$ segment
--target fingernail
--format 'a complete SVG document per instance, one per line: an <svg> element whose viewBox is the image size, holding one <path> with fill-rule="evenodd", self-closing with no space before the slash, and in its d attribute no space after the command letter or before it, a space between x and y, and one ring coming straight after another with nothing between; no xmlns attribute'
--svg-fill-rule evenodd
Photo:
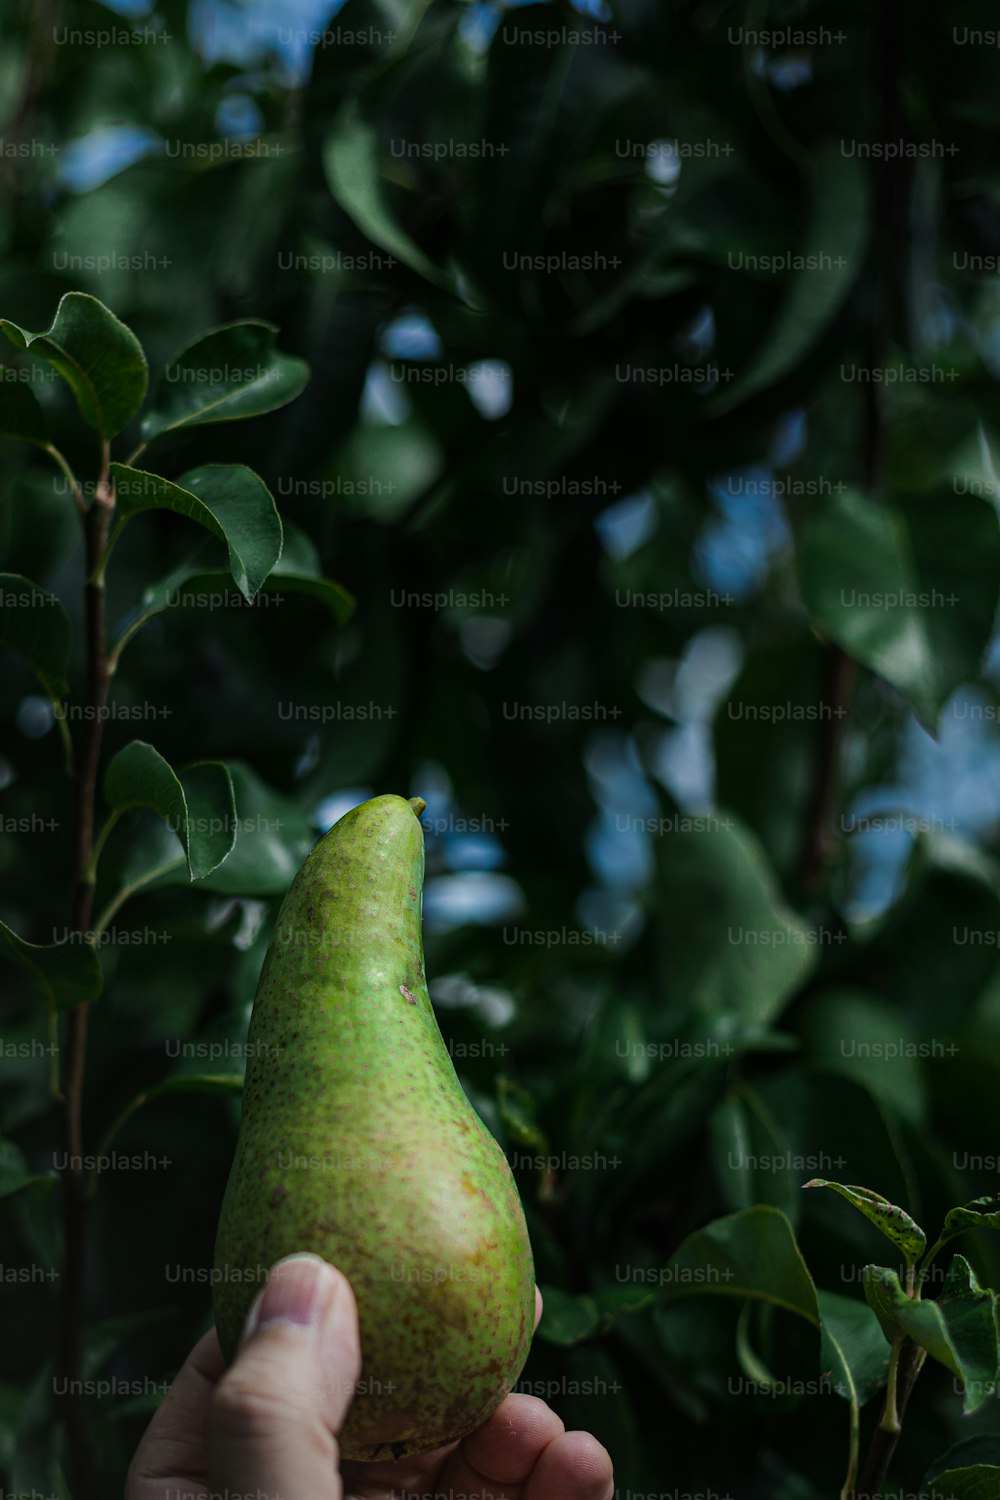
<svg viewBox="0 0 1000 1500"><path fill-rule="evenodd" d="M338 1287L338 1280L319 1256L303 1253L286 1257L275 1264L270 1270L267 1283L252 1306L246 1318L242 1339L243 1343L262 1327L278 1323L317 1327L324 1321Z"/></svg>

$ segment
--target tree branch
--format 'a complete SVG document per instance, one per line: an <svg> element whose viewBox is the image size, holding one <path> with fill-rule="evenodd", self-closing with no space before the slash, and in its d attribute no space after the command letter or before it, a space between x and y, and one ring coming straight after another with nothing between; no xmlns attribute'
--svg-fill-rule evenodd
<svg viewBox="0 0 1000 1500"><path fill-rule="evenodd" d="M62 1179L65 1233L60 1363L64 1384L64 1413L69 1445L76 1500L92 1500L96 1493L94 1454L87 1422L82 1390L86 1253L86 1177L84 1170L82 1114L89 1009L84 1003L71 1012L63 1087L64 1126L68 1161ZM92 506L85 512L86 563L85 606L87 666L86 716L77 787L77 829L72 924L76 933L90 934L95 888L92 858L94 843L95 809L105 710L111 676L107 657L105 611L105 587L100 561L104 553L114 506L114 495L108 479L109 453L105 444L101 477Z"/></svg>

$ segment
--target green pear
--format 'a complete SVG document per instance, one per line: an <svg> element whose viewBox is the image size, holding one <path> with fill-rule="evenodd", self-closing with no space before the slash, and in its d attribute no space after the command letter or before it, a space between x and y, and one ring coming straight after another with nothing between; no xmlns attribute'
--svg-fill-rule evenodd
<svg viewBox="0 0 1000 1500"><path fill-rule="evenodd" d="M533 1329L534 1271L523 1212L506 1158L467 1100L434 1017L425 982L421 928L423 870L422 801L386 795L355 807L320 840L296 877L282 905L261 974L251 1017L242 1125L218 1226L215 1279L216 1320L223 1351L231 1360L249 1307L274 1261L297 1251L312 1251L341 1268L353 1287L359 1309L363 1370L340 1442L344 1457L371 1460L421 1452L459 1438L482 1423L508 1394L524 1366Z"/></svg>

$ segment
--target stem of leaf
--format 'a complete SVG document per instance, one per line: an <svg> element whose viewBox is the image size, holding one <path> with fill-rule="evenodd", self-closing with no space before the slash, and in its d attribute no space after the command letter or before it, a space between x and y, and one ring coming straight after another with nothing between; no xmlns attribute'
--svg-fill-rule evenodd
<svg viewBox="0 0 1000 1500"><path fill-rule="evenodd" d="M143 1092L134 1097L117 1116L103 1137L94 1156L99 1160L105 1156L111 1144L130 1117L146 1102L147 1094ZM86 1189L86 1197L91 1200L96 1193L98 1174L96 1167L90 1171Z"/></svg>
<svg viewBox="0 0 1000 1500"><path fill-rule="evenodd" d="M125 630L115 644L109 656L109 664L112 671L116 670L123 649L133 637L153 616L156 611L146 611L138 616Z"/></svg>
<svg viewBox="0 0 1000 1500"><path fill-rule="evenodd" d="M98 864L106 842L117 823L124 809L116 808L109 816L95 842L92 850L87 872L88 878L91 884L95 884Z"/></svg>
<svg viewBox="0 0 1000 1500"><path fill-rule="evenodd" d="M900 1431L899 1413L897 1407L897 1384L900 1350L904 1339L899 1334L893 1344L888 1369L885 1404L879 1426L885 1432L898 1435Z"/></svg>
<svg viewBox="0 0 1000 1500"><path fill-rule="evenodd" d="M148 871L141 877L121 889L112 899L105 908L98 919L94 931L94 942L99 942L102 935L123 905L135 894L162 874L171 869L178 863L178 859L171 859L155 869Z"/></svg>
<svg viewBox="0 0 1000 1500"><path fill-rule="evenodd" d="M54 716L63 753L64 769L67 775L71 777L75 774L74 748L66 719L64 714L58 713Z"/></svg>
<svg viewBox="0 0 1000 1500"><path fill-rule="evenodd" d="M893 1347L890 1365L886 1404L882 1419L874 1432L860 1481L852 1496L852 1500L874 1500L880 1493L900 1436L905 1409L914 1385L926 1359L926 1352L903 1336ZM887 1426L887 1416L892 1413L891 1421Z"/></svg>
<svg viewBox="0 0 1000 1500"><path fill-rule="evenodd" d="M64 455L52 442L44 443L44 450L55 462L67 480L79 514L82 520L86 513L86 507L81 487Z"/></svg>

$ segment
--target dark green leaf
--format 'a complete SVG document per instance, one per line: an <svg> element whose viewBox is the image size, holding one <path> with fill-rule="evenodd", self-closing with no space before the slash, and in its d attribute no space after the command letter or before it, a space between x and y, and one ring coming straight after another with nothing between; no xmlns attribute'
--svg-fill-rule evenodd
<svg viewBox="0 0 1000 1500"><path fill-rule="evenodd" d="M325 146L324 162L328 184L336 201L369 239L436 286L448 286L447 279L402 227L387 201L376 130L367 112L373 107L378 91L392 86L394 75L389 68L359 96L350 97L342 107Z"/></svg>
<svg viewBox="0 0 1000 1500"><path fill-rule="evenodd" d="M548 1343L564 1346L575 1344L590 1337L599 1330L601 1322L599 1309L591 1297L573 1295L557 1287L543 1285L541 1289L543 1297L543 1314L538 1330L538 1337Z"/></svg>
<svg viewBox="0 0 1000 1500"><path fill-rule="evenodd" d="M856 158L843 154L840 142L823 142L812 165L809 182L809 209L804 241L797 253L801 258L801 268L793 271L783 307L764 333L751 364L712 403L718 414L729 410L790 374L811 351L838 313L859 273L864 258L869 234L869 196L865 171Z"/></svg>
<svg viewBox="0 0 1000 1500"><path fill-rule="evenodd" d="M947 1496L947 1500L1000 1500L1000 1467L993 1465L975 1465L941 1471L934 1481L935 1495Z"/></svg>
<svg viewBox="0 0 1000 1500"><path fill-rule="evenodd" d="M14 437L44 447L48 441L44 415L35 395L24 381L15 378L16 372L5 366L0 366L0 436Z"/></svg>
<svg viewBox="0 0 1000 1500"><path fill-rule="evenodd" d="M854 658L890 682L910 699L923 721L933 730L944 701L962 681L976 676L992 627L997 598L997 569L1000 564L1000 533L993 508L976 496L950 495L940 500L913 501L906 512L849 491L825 499L808 520L799 543L798 560L803 594L814 622ZM982 580L958 570L958 557L967 558L970 548L985 561ZM935 516L946 506L950 518L947 531Z"/></svg>
<svg viewBox="0 0 1000 1500"><path fill-rule="evenodd" d="M54 1175L36 1174L29 1169L22 1153L13 1142L0 1138L0 1198L5 1198L27 1189L48 1194L54 1186L56 1179Z"/></svg>
<svg viewBox="0 0 1000 1500"><path fill-rule="evenodd" d="M672 988L701 1012L735 1012L744 1020L763 1024L771 1020L815 964L820 938L784 903L763 849L738 821L720 816L712 828L687 833L681 830L659 841L661 858L657 925Z"/></svg>
<svg viewBox="0 0 1000 1500"><path fill-rule="evenodd" d="M79 935L55 944L37 945L26 942L0 922L0 951L31 973L51 1008L58 1011L65 1011L96 999L100 995L103 982L102 971L94 948Z"/></svg>
<svg viewBox="0 0 1000 1500"><path fill-rule="evenodd" d="M234 848L237 835L237 818L232 781L228 768L220 762L200 762L177 775L152 745L139 740L128 743L109 763L104 782L105 797L117 814L131 808L148 807L157 813L177 836L184 850L191 880L200 880L220 866Z"/></svg>
<svg viewBox="0 0 1000 1500"><path fill-rule="evenodd" d="M18 574L2 573L0 577L0 641L23 656L27 661L50 697L55 701L61 700L67 692L66 673L70 648L70 625L63 606L55 596Z"/></svg>
<svg viewBox="0 0 1000 1500"><path fill-rule="evenodd" d="M33 334L2 318L0 327L16 347L42 356L66 379L72 390L83 419L105 439L115 436L141 405L147 389L148 371L143 349L129 328L95 297L81 292L69 292L62 298L50 329Z"/></svg>
<svg viewBox="0 0 1000 1500"><path fill-rule="evenodd" d="M276 326L260 320L245 320L215 329L187 348L166 367L150 409L142 420L142 434L147 443L169 431L184 427L251 418L284 406L298 395L309 381L309 369L303 360L276 350Z"/></svg>
<svg viewBox="0 0 1000 1500"><path fill-rule="evenodd" d="M167 509L195 521L228 545L231 576L246 599L252 600L279 559L282 548L282 525L270 492L257 475L243 465L208 465L185 474L177 484L152 474L115 464L111 468L123 520L149 509Z"/></svg>

